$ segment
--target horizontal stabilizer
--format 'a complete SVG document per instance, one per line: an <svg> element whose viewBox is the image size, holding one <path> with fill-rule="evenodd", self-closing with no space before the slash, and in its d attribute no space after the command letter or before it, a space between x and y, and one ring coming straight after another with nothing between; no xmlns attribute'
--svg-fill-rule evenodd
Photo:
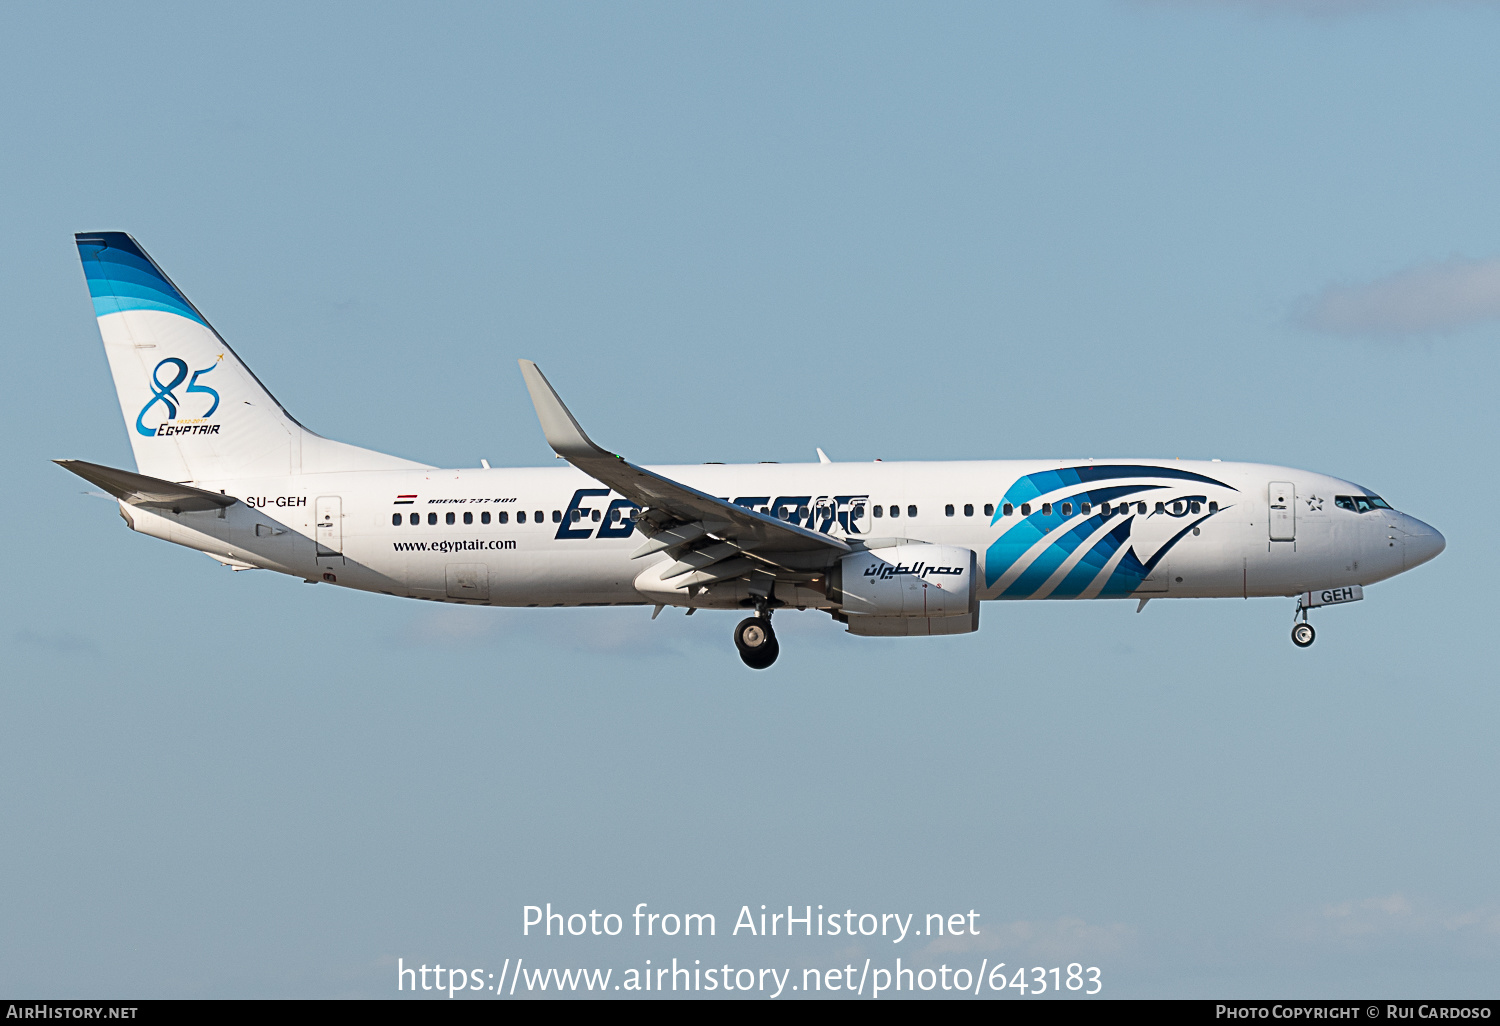
<svg viewBox="0 0 1500 1026"><path fill-rule="evenodd" d="M210 511L229 507L240 500L222 493L213 492L132 472L76 460L54 460L58 465L94 484L128 505L169 510L173 512Z"/></svg>

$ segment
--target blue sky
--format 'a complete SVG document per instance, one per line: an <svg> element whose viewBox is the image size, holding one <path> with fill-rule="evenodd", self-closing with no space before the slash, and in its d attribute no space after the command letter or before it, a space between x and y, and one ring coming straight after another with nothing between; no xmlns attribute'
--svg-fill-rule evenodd
<svg viewBox="0 0 1500 1026"><path fill-rule="evenodd" d="M11 497L0 651L0 992L88 996L385 996L396 960L497 967L506 956L619 966L675 956L773 961L739 939L697 949L645 941L545 946L519 936L522 905L707 910L731 919L742 903L984 913L969 951L914 949L907 957L1099 964L1111 996L1492 995L1500 948L1495 759L1494 546L1477 514L1492 508L1500 283L1499 4L1103 0L1049 4L831 5L132 6L9 9L0 35L0 295L10 313L0 414ZM979 635L915 641L849 638L823 616L783 617L776 670L754 675L733 657L729 614L439 609L228 569L139 535L48 459L131 463L71 235L86 230L131 231L299 419L328 436L446 466L550 464L514 360L536 358L597 439L641 462L934 458L1164 456L1246 459L1310 468L1359 481L1448 536L1442 558L1319 617L1316 647L1290 646L1290 601L987 605ZM795 949L810 965L890 952L812 943Z"/></svg>

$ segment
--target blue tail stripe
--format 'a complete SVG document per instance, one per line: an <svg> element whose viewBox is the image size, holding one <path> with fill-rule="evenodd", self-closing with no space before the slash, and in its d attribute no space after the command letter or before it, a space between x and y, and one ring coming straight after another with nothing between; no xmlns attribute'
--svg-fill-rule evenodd
<svg viewBox="0 0 1500 1026"><path fill-rule="evenodd" d="M76 240L93 302L96 316L131 310L156 310L175 314L208 326L206 322L182 294L127 234L115 232L79 234Z"/></svg>

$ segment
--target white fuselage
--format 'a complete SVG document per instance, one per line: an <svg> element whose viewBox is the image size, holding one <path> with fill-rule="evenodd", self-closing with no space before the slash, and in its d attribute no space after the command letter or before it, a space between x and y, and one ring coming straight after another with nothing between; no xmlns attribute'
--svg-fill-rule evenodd
<svg viewBox="0 0 1500 1026"><path fill-rule="evenodd" d="M1386 507L1358 512L1335 499L1369 494L1360 486L1325 475L1261 464L1141 459L667 466L649 469L694 488L846 540L908 540L973 549L978 555L982 599L1271 596L1380 581L1429 559L1442 549L1442 537L1425 523ZM652 579L651 568L672 561L663 555L631 559L642 539L629 518L633 505L571 466L552 468L366 471L196 482L243 500L221 512L164 512L121 504L135 530L207 552L232 566L268 569L315 581L405 597L501 606L674 605L741 605L723 591L693 594ZM831 605L814 584L785 586L787 605L822 607Z"/></svg>

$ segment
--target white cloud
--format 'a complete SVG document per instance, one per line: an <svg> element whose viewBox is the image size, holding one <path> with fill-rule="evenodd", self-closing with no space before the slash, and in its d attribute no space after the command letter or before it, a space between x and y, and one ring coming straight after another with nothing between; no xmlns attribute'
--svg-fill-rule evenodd
<svg viewBox="0 0 1500 1026"><path fill-rule="evenodd" d="M1491 904L1464 908L1443 907L1433 903L1416 901L1399 892L1393 894L1327 904L1305 919L1301 931L1304 940L1322 943L1333 940L1356 944L1418 937L1428 943L1443 941L1472 952L1483 950L1493 951L1500 942L1500 910Z"/></svg>
<svg viewBox="0 0 1500 1026"><path fill-rule="evenodd" d="M1478 260L1455 258L1445 262L1416 267L1364 284L1331 286L1302 304L1295 319L1305 327L1333 334L1393 338L1450 332L1486 321L1500 319L1500 259Z"/></svg>
<svg viewBox="0 0 1500 1026"><path fill-rule="evenodd" d="M981 923L979 935L948 936L933 940L922 949L922 953L930 957L948 954L978 952L997 953L1007 961L1030 962L1035 959L1070 962L1119 953L1134 939L1134 931L1123 924L1091 924L1076 916L1065 916L1054 920L1040 921L1020 920L986 926Z"/></svg>

